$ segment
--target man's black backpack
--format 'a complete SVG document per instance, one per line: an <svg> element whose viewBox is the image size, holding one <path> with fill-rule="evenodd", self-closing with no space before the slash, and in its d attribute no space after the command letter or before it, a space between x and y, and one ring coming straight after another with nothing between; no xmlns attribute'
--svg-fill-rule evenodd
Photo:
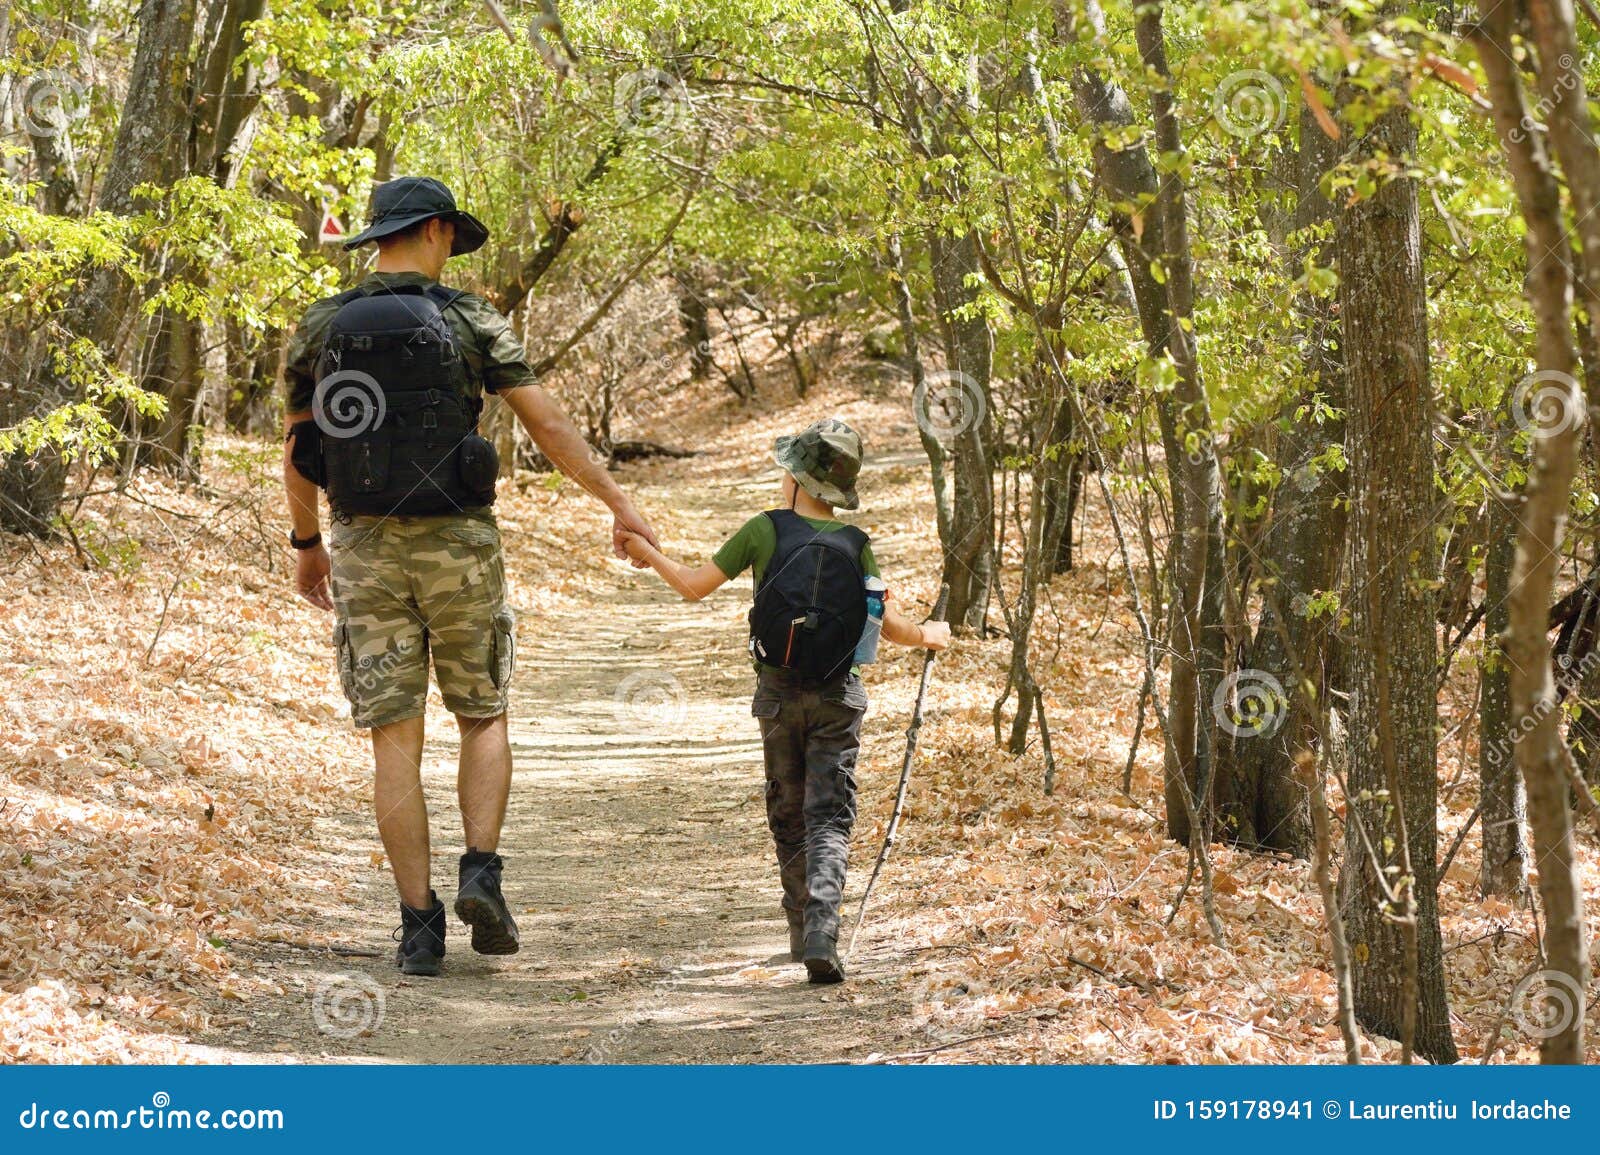
<svg viewBox="0 0 1600 1155"><path fill-rule="evenodd" d="M861 552L869 539L861 529L849 525L833 531L819 531L790 509L766 512L776 531L776 547L757 588L750 614L750 651L761 663L794 671L803 681L822 683L848 671L867 619Z"/></svg>
<svg viewBox="0 0 1600 1155"><path fill-rule="evenodd" d="M467 365L443 309L464 294L441 286L402 285L371 292L355 289L340 295L317 366L317 384L313 400L314 428L307 440L319 444L319 452L296 437L296 459L313 458L301 471L326 488L332 508L341 515L443 515L493 503L499 463L493 445L476 433L482 400L468 395Z"/></svg>

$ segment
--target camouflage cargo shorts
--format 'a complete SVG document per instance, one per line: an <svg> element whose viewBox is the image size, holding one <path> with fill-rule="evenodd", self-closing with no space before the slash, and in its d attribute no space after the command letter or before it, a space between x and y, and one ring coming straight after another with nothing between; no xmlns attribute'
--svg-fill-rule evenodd
<svg viewBox="0 0 1600 1155"><path fill-rule="evenodd" d="M357 727L377 727L424 713L430 656L444 703L456 715L491 718L505 712L515 656L514 614L507 600L498 527L490 510L456 515L426 516L356 517L331 529L332 591L336 609L334 639L341 682Z"/></svg>

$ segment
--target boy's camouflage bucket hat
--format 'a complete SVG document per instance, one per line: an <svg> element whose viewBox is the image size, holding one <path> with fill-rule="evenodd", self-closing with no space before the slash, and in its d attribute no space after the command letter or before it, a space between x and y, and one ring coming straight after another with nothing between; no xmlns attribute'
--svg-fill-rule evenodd
<svg viewBox="0 0 1600 1155"><path fill-rule="evenodd" d="M792 474L803 489L821 501L849 510L856 510L859 504L855 483L861 467L863 452L860 436L844 422L830 418L816 422L797 435L778 437L774 444L774 460Z"/></svg>

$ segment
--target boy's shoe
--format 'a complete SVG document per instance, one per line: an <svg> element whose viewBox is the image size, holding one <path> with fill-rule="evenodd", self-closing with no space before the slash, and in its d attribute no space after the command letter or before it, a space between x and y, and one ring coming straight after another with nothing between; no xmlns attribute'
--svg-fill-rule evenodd
<svg viewBox="0 0 1600 1155"><path fill-rule="evenodd" d="M830 984L844 982L846 977L844 967L837 954L835 937L822 932L815 932L805 937L803 959L808 972L810 982L814 984Z"/></svg>
<svg viewBox="0 0 1600 1155"><path fill-rule="evenodd" d="M460 885L454 907L456 915L472 928L471 945L477 953L489 955L508 955L517 953L520 944L517 926L504 900L501 890L502 860L498 854L470 851L460 858Z"/></svg>
<svg viewBox="0 0 1600 1155"><path fill-rule="evenodd" d="M397 939L396 964L402 973L410 975L435 976L439 974L441 961L445 953L445 909L435 893L430 890L431 909L419 910L401 904L402 923L393 935Z"/></svg>
<svg viewBox="0 0 1600 1155"><path fill-rule="evenodd" d="M799 912L786 910L789 934L789 941L791 961L800 962L804 958L805 942L804 919L803 912Z"/></svg>

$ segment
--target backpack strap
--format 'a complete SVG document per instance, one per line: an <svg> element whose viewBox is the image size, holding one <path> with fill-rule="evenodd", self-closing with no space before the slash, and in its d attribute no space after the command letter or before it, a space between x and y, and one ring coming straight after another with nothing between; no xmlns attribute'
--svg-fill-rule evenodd
<svg viewBox="0 0 1600 1155"><path fill-rule="evenodd" d="M781 508L763 512L773 525L776 538L774 558L778 557L778 547L782 547L785 529L801 531L809 535L808 540L813 540L848 557L865 578L865 572L861 560L861 552L870 539L864 531L854 525L842 524L839 530L817 531L800 515L789 509ZM774 567L769 564L763 578L772 573Z"/></svg>
<svg viewBox="0 0 1600 1155"><path fill-rule="evenodd" d="M362 297L381 294L400 295L421 295L430 297L442 308L448 307L467 295L466 291L453 289L435 283L425 286L412 284L390 285L381 285L369 288L358 286L339 294L334 298L341 306Z"/></svg>
<svg viewBox="0 0 1600 1155"><path fill-rule="evenodd" d="M858 527L853 525L845 525L843 529L837 532L848 539L854 546L854 552L859 564L860 555L870 541L869 535Z"/></svg>
<svg viewBox="0 0 1600 1155"><path fill-rule="evenodd" d="M774 536L774 552L763 573L761 581L756 587L758 591L760 585L764 585L771 577L774 571L771 561L776 559L778 550L782 543L782 515L789 511L783 510L764 510L762 516L766 518L773 528Z"/></svg>
<svg viewBox="0 0 1600 1155"><path fill-rule="evenodd" d="M426 295L432 298L443 308L448 307L469 294L462 290L452 289L437 283L435 283L426 287L423 291Z"/></svg>
<svg viewBox="0 0 1600 1155"><path fill-rule="evenodd" d="M436 303L442 313L470 294L465 291L451 288L435 282L424 289L424 295ZM477 396L463 398L475 422L480 418L484 403L481 390ZM446 320L457 355L463 362L464 377L471 374L470 362L465 359L459 338Z"/></svg>

